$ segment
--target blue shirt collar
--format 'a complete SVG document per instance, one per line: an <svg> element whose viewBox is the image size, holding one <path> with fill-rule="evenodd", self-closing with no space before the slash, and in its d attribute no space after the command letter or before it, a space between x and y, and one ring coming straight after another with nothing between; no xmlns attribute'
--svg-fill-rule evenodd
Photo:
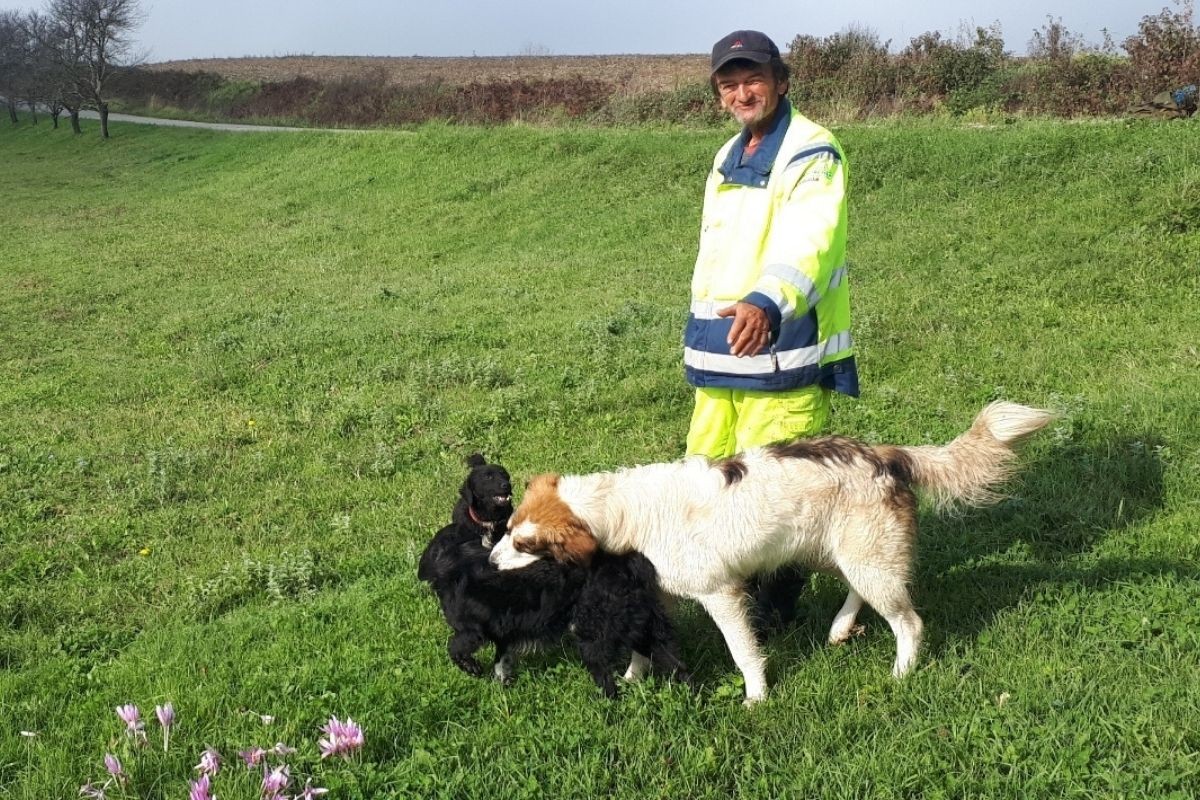
<svg viewBox="0 0 1200 800"><path fill-rule="evenodd" d="M749 140L750 133L748 128L744 128L727 155L719 170L724 178L723 184L735 184L759 188L765 187L789 126L792 114L792 109L787 97L781 97L770 128L753 154L747 157L745 153L745 147Z"/></svg>

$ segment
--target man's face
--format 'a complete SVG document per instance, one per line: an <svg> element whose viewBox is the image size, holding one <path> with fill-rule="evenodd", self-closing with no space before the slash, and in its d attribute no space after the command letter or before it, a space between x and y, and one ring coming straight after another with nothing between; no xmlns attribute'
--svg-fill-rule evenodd
<svg viewBox="0 0 1200 800"><path fill-rule="evenodd" d="M786 91L786 86L781 87L768 64L758 64L746 61L737 61L721 69L716 76L716 87L722 107L729 111L741 124L753 127L771 118L779 103L781 91Z"/></svg>

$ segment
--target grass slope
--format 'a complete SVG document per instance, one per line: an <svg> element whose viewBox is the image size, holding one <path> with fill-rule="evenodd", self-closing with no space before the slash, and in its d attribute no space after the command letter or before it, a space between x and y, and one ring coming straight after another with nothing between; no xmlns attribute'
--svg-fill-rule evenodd
<svg viewBox="0 0 1200 800"><path fill-rule="evenodd" d="M899 123L839 130L852 163L852 279L864 398L838 402L834 430L878 442L935 443L954 437L991 397L1055 406L1064 417L1029 448L1022 482L1001 505L942 518L924 511L915 596L929 635L918 671L901 684L888 677L895 643L882 621L867 613L868 635L838 650L822 643L842 590L818 577L799 625L770 644L771 699L747 713L735 671L711 621L686 604L678 615L686 655L703 685L697 695L660 681L627 689L618 703L603 703L568 648L528 658L513 689L471 679L449 665L438 605L414 580L417 554L447 517L467 454L481 448L522 478L543 470L586 471L678 456L690 407L678 352L704 173L723 132L424 128L415 133L236 135L115 125L111 141L26 126L0 129L0 185L5 221L0 265L0 796L67 797L101 775L104 751L124 754L132 797L182 797L201 748L211 744L230 762L213 784L222 800L257 797L259 777L234 763L236 750L283 741L301 748L293 768L344 797L1193 797L1200 790L1198 554L1200 339L1200 143L1191 124L1029 123L990 129ZM180 714L171 752L128 750L112 707L171 700ZM331 714L354 716L367 730L367 749L354 763L317 761L317 727Z"/></svg>

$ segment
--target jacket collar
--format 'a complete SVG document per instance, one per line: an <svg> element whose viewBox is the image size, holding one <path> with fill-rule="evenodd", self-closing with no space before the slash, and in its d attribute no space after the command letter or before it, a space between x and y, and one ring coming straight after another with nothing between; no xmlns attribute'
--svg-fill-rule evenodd
<svg viewBox="0 0 1200 800"><path fill-rule="evenodd" d="M792 117L792 107L787 97L781 97L770 128L753 154L749 156L745 156L745 149L750 137L749 128L744 128L737 138L719 169L725 184L735 184L759 188L765 187L787 131Z"/></svg>

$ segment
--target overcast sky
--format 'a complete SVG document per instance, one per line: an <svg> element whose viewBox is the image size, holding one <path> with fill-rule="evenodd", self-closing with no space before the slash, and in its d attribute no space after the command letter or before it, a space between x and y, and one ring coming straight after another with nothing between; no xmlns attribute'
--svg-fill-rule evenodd
<svg viewBox="0 0 1200 800"><path fill-rule="evenodd" d="M953 36L963 28L999 23L1008 50L1024 54L1033 31L1044 25L1049 14L1089 42L1100 44L1106 27L1118 43L1136 31L1141 17L1175 6L1172 0L1003 0L898 2L844 0L840 3L782 0L736 3L725 0L589 0L583 3L564 0L209 0L141 0L149 16L135 36L152 61L214 57L273 56L293 54L338 55L445 56L547 54L707 53L714 41L735 28L755 28L767 32L783 49L799 33L824 36L858 23L873 29L896 50L925 30ZM46 3L0 0L0 9L42 9Z"/></svg>

